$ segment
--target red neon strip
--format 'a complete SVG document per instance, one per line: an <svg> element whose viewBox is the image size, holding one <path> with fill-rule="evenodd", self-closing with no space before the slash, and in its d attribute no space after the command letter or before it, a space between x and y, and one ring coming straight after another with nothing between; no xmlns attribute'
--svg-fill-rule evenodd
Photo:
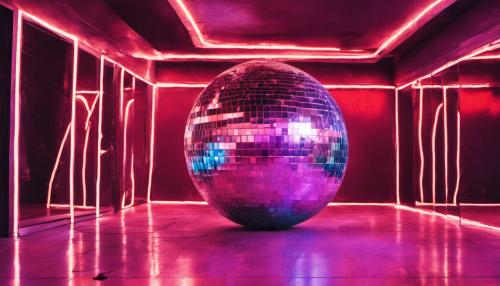
<svg viewBox="0 0 500 286"><path fill-rule="evenodd" d="M327 204L329 205L327 206L395 206L395 204L393 203L381 203L369 202L365 203L361 202L332 202ZM177 205L208 205L207 202L203 201L169 201L153 200L149 203L156 204Z"/></svg>
<svg viewBox="0 0 500 286"><path fill-rule="evenodd" d="M419 181L420 195L420 201L423 202L424 200L423 182L424 170L424 154L423 150L422 133L422 129L423 107L423 89L420 89L419 96L419 111L418 132L418 139L419 145L420 163Z"/></svg>
<svg viewBox="0 0 500 286"><path fill-rule="evenodd" d="M12 197L12 203L11 207L12 211L11 225L12 225L11 235L15 237L19 236L19 162L20 158L19 149L20 119L21 106L20 87L21 56L22 42L22 35L23 13L21 10L15 10L13 17L13 39L12 62L12 73L14 74L14 78L11 82L11 99L12 97L11 108L14 109L13 120L13 125L10 126L10 134L13 134L12 143L10 150L11 155L10 159L13 164L12 170L13 174L11 180L12 189L10 190ZM18 272L19 270L19 254L17 247L16 255L17 253L15 265Z"/></svg>
<svg viewBox="0 0 500 286"><path fill-rule="evenodd" d="M448 181L448 131L447 127L448 123L447 116L447 89L443 88L443 115L444 137L444 141L445 173L445 202L448 203L449 186Z"/></svg>
<svg viewBox="0 0 500 286"><path fill-rule="evenodd" d="M409 21L394 32L389 38L384 41L376 51L372 53L368 53L362 50L357 49L353 50L342 50L336 47L312 47L292 45L287 45L272 43L261 43L256 45L229 43L223 44L210 42L204 35L194 19L193 15L182 0L169 1L170 2L184 24L185 24L193 42L198 46L202 48L233 49L254 49L277 50L321 51L330 52L357 52L357 55L331 56L328 58L351 58L356 57L369 58L373 58L378 56L405 33L409 32L413 27L436 7L443 2L442 0L437 0L427 6ZM173 58L173 54L162 56L165 58ZM198 57L203 57L203 55L191 55L191 58ZM247 58L251 55L239 55ZM227 59L229 55L222 57ZM262 54L259 58L262 58ZM265 55L268 57L271 55Z"/></svg>
<svg viewBox="0 0 500 286"><path fill-rule="evenodd" d="M155 120L156 104L158 92L158 88L155 84L153 87L152 101L151 120L150 143L149 169L148 183L147 196L147 203L151 202L152 180L153 173L154 157L154 145L155 139L154 141L155 133Z"/></svg>
<svg viewBox="0 0 500 286"><path fill-rule="evenodd" d="M399 206L400 202L400 168L399 137L399 111L398 106L399 108L398 99L398 90L396 89L394 90L395 102L395 141L396 163L396 202Z"/></svg>
<svg viewBox="0 0 500 286"><path fill-rule="evenodd" d="M436 136L437 124L438 120L441 110L443 107L443 103L441 103L438 107L436 111L434 121L432 135L432 203L435 204L436 202L436 153L435 149L436 141Z"/></svg>
<svg viewBox="0 0 500 286"><path fill-rule="evenodd" d="M460 122L460 113L461 112L457 111L457 133L456 162L456 176L455 189L453 199L453 204L457 205L457 201L460 183L460 175L461 177L460 170L460 133L461 129Z"/></svg>

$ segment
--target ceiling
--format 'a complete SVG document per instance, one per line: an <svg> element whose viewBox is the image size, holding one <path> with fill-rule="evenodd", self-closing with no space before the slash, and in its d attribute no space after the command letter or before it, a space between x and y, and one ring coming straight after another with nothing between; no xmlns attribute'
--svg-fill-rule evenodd
<svg viewBox="0 0 500 286"><path fill-rule="evenodd" d="M223 58L228 56L239 57L252 56L288 57L341 60L368 60L375 61L390 52L424 25L458 0L311 0L306 1L290 0L141 0L102 0L136 32L158 51L154 54L136 54L136 56L157 59Z"/></svg>

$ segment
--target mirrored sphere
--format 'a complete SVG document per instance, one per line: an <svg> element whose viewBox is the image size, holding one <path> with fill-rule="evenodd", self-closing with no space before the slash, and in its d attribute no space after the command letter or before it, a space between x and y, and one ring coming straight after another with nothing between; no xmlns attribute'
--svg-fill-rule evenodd
<svg viewBox="0 0 500 286"><path fill-rule="evenodd" d="M334 198L341 184L348 158L348 138L342 114L336 103L322 85L310 75L289 65L270 61L252 61L237 65L217 76L203 91L196 100L188 118L184 140L185 155L189 173L199 193L210 205L227 218L239 224L254 228L286 228L306 220L319 212Z"/></svg>

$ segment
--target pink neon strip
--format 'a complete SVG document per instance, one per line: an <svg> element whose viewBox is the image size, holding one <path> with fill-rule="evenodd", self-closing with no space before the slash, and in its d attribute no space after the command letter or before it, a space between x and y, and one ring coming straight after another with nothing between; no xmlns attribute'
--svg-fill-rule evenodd
<svg viewBox="0 0 500 286"><path fill-rule="evenodd" d="M51 204L51 207L54 208L68 208L71 206L68 204ZM78 205L74 205L75 208L80 209L95 209L95 207L94 206Z"/></svg>
<svg viewBox="0 0 500 286"><path fill-rule="evenodd" d="M500 59L500 55L496 54L497 55L492 55L476 56L469 59L467 60L485 60Z"/></svg>
<svg viewBox="0 0 500 286"><path fill-rule="evenodd" d="M70 133L71 127L71 123L69 123L64 135L60 145L59 148L51 175L49 181L47 198L47 202L46 207L49 208L51 207L51 197L52 193L53 183L55 179L55 176L59 166L61 156L68 137Z"/></svg>
<svg viewBox="0 0 500 286"><path fill-rule="evenodd" d="M323 84L322 86L326 89L376 89L393 90L397 88L395 86L387 85L373 85L369 84L365 85L359 84L358 85L354 84L344 84L346 85L338 84ZM160 82L155 85L160 88L204 88L209 84L205 83L186 83L164 82Z"/></svg>
<svg viewBox="0 0 500 286"><path fill-rule="evenodd" d="M443 115L444 137L444 141L445 173L445 202L448 203L449 188L448 177L448 130L447 109L448 109L447 102L447 89L443 87Z"/></svg>
<svg viewBox="0 0 500 286"><path fill-rule="evenodd" d="M278 50L296 50L307 51L354 52L362 52L364 57L371 58L378 56L399 38L404 34L410 31L413 27L436 7L443 2L442 0L436 0L427 6L409 21L407 22L393 33L389 38L385 40L375 52L369 53L358 49L352 50L342 50L337 47L312 47L292 45L287 45L271 43L263 43L255 45L230 43L223 44L210 42L204 35L194 19L193 15L182 0L175 0L170 2L177 13L183 22L190 26L187 28L193 42L203 48L234 49L255 49ZM190 32L194 30L195 36Z"/></svg>
<svg viewBox="0 0 500 286"><path fill-rule="evenodd" d="M151 202L152 182L154 159L155 126L155 120L156 104L158 92L158 88L155 84L153 87L152 101L151 120L150 143L149 169L148 183L147 196L147 203Z"/></svg>
<svg viewBox="0 0 500 286"><path fill-rule="evenodd" d="M123 120L123 113L124 95L124 70L125 69L121 68L120 75L120 83L119 88L120 100L119 105L120 103L119 110L120 120Z"/></svg>
<svg viewBox="0 0 500 286"><path fill-rule="evenodd" d="M124 177L125 174L126 165L127 159L127 141L128 125L130 108L134 102L134 99L132 99L127 102L125 109L124 122L123 148L123 154L122 159L123 157L122 167L122 171ZM125 196L126 192L124 192L124 198L122 201L122 208L126 207L125 206ZM132 202L134 199L132 196L131 198Z"/></svg>
<svg viewBox="0 0 500 286"><path fill-rule="evenodd" d="M395 138L396 136L395 141L396 163L396 202L399 206L400 202L400 165L399 134L399 113L398 94L398 90L396 89L394 90L395 104Z"/></svg>
<svg viewBox="0 0 500 286"><path fill-rule="evenodd" d="M456 176L455 189L453 199L453 204L457 205L457 201L459 190L461 173L460 172L460 133L461 129L460 122L460 113L461 112L457 111L457 138L456 143L457 141L456 154Z"/></svg>
<svg viewBox="0 0 500 286"><path fill-rule="evenodd" d="M423 182L424 172L424 154L423 150L422 133L423 108L423 89L420 89L419 96L419 111L418 132L418 139L419 145L420 163L419 181L420 197L420 201L423 202L424 200Z"/></svg>
<svg viewBox="0 0 500 286"><path fill-rule="evenodd" d="M96 95L99 94L99 93L98 89L97 91L91 90L78 90L77 89L76 94L92 94Z"/></svg>
<svg viewBox="0 0 500 286"><path fill-rule="evenodd" d="M99 95L96 95L91 108L88 108L88 104L87 100L83 97L81 96L77 96L78 99L83 100L84 103L87 107L87 117L85 123L85 128L86 132L83 152L82 169L81 177L82 181L83 195L83 205L86 206L87 189L86 180L86 167L87 155L88 141L90 133L90 120L93 113L95 109L96 104L99 99L98 100Z"/></svg>
<svg viewBox="0 0 500 286"><path fill-rule="evenodd" d="M365 203L361 202L332 202L327 205L330 206L395 206L395 204L393 203L381 203L369 202ZM155 204L179 205L207 205L207 202L203 201L167 201L155 200L151 200L150 203Z"/></svg>
<svg viewBox="0 0 500 286"><path fill-rule="evenodd" d="M70 149L70 172L69 176L70 192L70 221L73 226L75 220L74 209L74 182L75 148L75 141L76 119L76 97L77 79L78 57L78 39L74 39L73 48L73 63L72 86L72 96L71 119L70 142L71 142Z"/></svg>
<svg viewBox="0 0 500 286"><path fill-rule="evenodd" d="M465 206L484 207L496 207L500 206L500 203L472 203L460 202L460 204L458 205L454 203L424 203L416 201L415 204L417 206Z"/></svg>
<svg viewBox="0 0 500 286"><path fill-rule="evenodd" d="M20 157L19 148L20 120L21 105L20 88L21 54L22 44L22 35L23 13L21 10L15 10L13 17L13 28L14 26L13 37L12 66L14 77L13 81L11 81L11 89L13 92L13 98L12 102L14 111L13 126L11 125L10 133L13 134L13 140L11 148L11 159L13 164L12 191L13 200L12 201L12 231L11 235L15 237L19 236L19 163ZM17 265L17 270L19 270L19 266L18 247L17 249Z"/></svg>
<svg viewBox="0 0 500 286"><path fill-rule="evenodd" d="M103 109L104 87L104 56L100 56L99 81L99 98L98 96L99 104L98 125L97 154L96 163L97 163L96 186L96 218L100 217L100 188L101 168L102 136L103 138L102 131L102 117Z"/></svg>
<svg viewBox="0 0 500 286"><path fill-rule="evenodd" d="M441 103L437 108L435 115L432 134L432 201L434 205L436 202L436 152L435 148L436 142L436 135L438 119L442 108L443 108L443 103Z"/></svg>

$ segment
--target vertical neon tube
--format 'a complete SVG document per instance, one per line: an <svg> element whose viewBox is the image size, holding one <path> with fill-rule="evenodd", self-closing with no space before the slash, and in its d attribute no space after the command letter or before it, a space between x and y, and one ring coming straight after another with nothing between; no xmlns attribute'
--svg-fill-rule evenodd
<svg viewBox="0 0 500 286"><path fill-rule="evenodd" d="M127 102L127 104L125 108L124 122L123 147L123 153L122 157L123 159L122 166L122 170L124 185L125 187L125 175L126 171L127 155L127 142L128 138L127 137L128 125L130 108L134 102L134 99L132 99ZM124 199L122 203L122 208L125 206ZM123 196L125 200L125 197L126 191L125 190Z"/></svg>
<svg viewBox="0 0 500 286"><path fill-rule="evenodd" d="M398 91L396 88L394 93L395 99L395 137L396 143L395 141L396 161L396 199L398 206L400 203L400 183L399 179L400 173L400 165L399 140L399 120Z"/></svg>
<svg viewBox="0 0 500 286"><path fill-rule="evenodd" d="M448 195L449 191L448 180L448 131L447 124L448 126L447 117L447 89L445 86L443 89L443 115L444 137L444 144L445 176L445 203L448 203Z"/></svg>
<svg viewBox="0 0 500 286"><path fill-rule="evenodd" d="M460 133L461 129L460 122L460 113L461 112L457 111L457 140L456 161L456 179L454 195L453 200L453 204L457 206L457 201L459 189L460 181Z"/></svg>
<svg viewBox="0 0 500 286"><path fill-rule="evenodd" d="M432 135L432 203L435 204L436 202L436 152L435 147L436 149L436 137L437 125L439 117L441 110L443 107L443 103L441 103L438 107L436 111L434 121Z"/></svg>
<svg viewBox="0 0 500 286"><path fill-rule="evenodd" d="M124 69L122 66L120 73L120 81L119 90L120 100L119 104L120 104L119 108L119 112L120 120L123 120L123 113L124 95Z"/></svg>
<svg viewBox="0 0 500 286"><path fill-rule="evenodd" d="M75 140L76 118L76 96L77 80L78 58L78 40L75 38L73 46L73 54L72 87L72 93L71 116L71 127L70 136L71 140L70 149L70 172L69 176L70 192L69 196L70 198L70 218L71 224L74 224L75 217L74 210L74 175L75 153Z"/></svg>
<svg viewBox="0 0 500 286"><path fill-rule="evenodd" d="M152 96L151 113L151 122L150 139L150 143L149 166L148 186L147 193L147 202L150 203L151 201L152 182L154 153L155 121L156 104L157 98L158 89L157 85L154 85L153 88Z"/></svg>
<svg viewBox="0 0 500 286"><path fill-rule="evenodd" d="M420 197L420 202L424 202L423 182L424 172L424 154L423 150L422 133L423 108L423 93L424 89L420 86L419 97L419 110L418 131L418 139L419 145L420 163L419 181Z"/></svg>
<svg viewBox="0 0 500 286"><path fill-rule="evenodd" d="M99 108L98 106L99 111L98 118L98 125L97 156L97 164L96 187L96 217L99 217L100 213L100 188L101 166L101 156L102 132L102 121L103 99L104 95L103 91L104 77L104 56L101 55L100 59L99 80L99 94L98 101Z"/></svg>
<svg viewBox="0 0 500 286"><path fill-rule="evenodd" d="M22 28L23 18L21 10L15 10L13 16L13 34L11 80L11 97L10 134L11 134L9 151L11 164L10 165L12 175L9 180L10 217L9 228L10 236L17 237L19 233L19 162L20 158L19 154L20 120L21 105L20 90L21 51L22 47Z"/></svg>

